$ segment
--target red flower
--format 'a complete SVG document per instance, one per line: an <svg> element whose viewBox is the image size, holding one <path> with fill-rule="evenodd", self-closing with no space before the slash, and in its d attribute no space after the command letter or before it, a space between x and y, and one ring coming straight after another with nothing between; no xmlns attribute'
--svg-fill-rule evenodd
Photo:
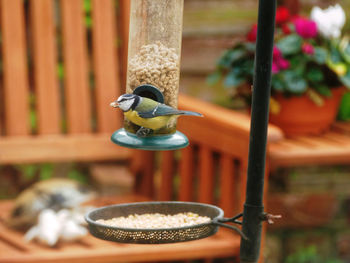
<svg viewBox="0 0 350 263"><path fill-rule="evenodd" d="M247 40L251 42L255 42L257 37L257 24L254 24L251 29L249 33L247 35Z"/></svg>
<svg viewBox="0 0 350 263"><path fill-rule="evenodd" d="M285 23L290 19L290 15L289 11L286 7L282 6L280 7L278 7L276 11L276 24L281 25Z"/></svg>
<svg viewBox="0 0 350 263"><path fill-rule="evenodd" d="M283 33L287 35L291 33L291 30L288 24L284 24L283 23L282 28Z"/></svg>

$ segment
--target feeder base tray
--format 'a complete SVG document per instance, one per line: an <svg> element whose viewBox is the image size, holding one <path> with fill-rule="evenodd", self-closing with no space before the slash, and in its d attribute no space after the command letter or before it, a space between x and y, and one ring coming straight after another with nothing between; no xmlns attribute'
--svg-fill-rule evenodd
<svg viewBox="0 0 350 263"><path fill-rule="evenodd" d="M234 226L224 223L228 222L235 223L237 218L241 217L241 214L232 218L223 218L224 212L219 207L207 204L188 202L167 201L165 202L139 202L114 205L98 208L88 213L85 218L88 224L90 232L95 237L106 240L122 243L147 244L160 244L182 242L205 238L213 235L218 231L220 226L228 228L235 231L239 234L246 238L244 234L239 229ZM173 215L187 212L194 213L203 216L209 217L210 221L203 223L181 227L165 228L128 228L108 225L98 222L99 219L110 219L116 217L127 217L136 214L140 215L158 213L168 215Z"/></svg>
<svg viewBox="0 0 350 263"><path fill-rule="evenodd" d="M146 137L142 138L128 132L123 128L114 132L111 137L111 141L121 146L135 149L152 150L156 151L163 150L174 150L183 148L188 146L189 142L187 137L181 132L177 131L173 134L167 135L162 135Z"/></svg>
<svg viewBox="0 0 350 263"><path fill-rule="evenodd" d="M108 242L97 239L91 235L88 235L78 242L61 242L58 247L50 248L44 246L36 242L25 242L23 238L23 232L8 228L5 223L14 206L14 201L0 200L0 262L23 263L45 263L49 262L54 263L81 262L88 263L105 262L103 263L144 262L174 261L187 260L189 261L203 258L230 257L238 256L239 251L240 237L228 229L220 228L217 234L207 238L194 241L174 244L174 243L158 245L143 245ZM150 200L144 197L135 195L125 195L121 196L111 196L100 198L93 202L88 205L99 207L114 204L145 201Z"/></svg>

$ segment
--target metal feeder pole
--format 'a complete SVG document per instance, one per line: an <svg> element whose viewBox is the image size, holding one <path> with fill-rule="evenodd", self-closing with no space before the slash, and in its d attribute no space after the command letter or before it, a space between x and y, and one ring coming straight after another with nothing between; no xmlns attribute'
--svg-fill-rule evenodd
<svg viewBox="0 0 350 263"><path fill-rule="evenodd" d="M262 224L264 217L263 195L265 167L266 149L267 131L269 107L271 75L272 57L274 33L276 6L276 0L259 0L258 23L255 62L255 71L253 85L251 121L247 178L246 200L244 207L242 229L248 239L241 239L240 258L240 263L252 263L257 262L259 258Z"/></svg>

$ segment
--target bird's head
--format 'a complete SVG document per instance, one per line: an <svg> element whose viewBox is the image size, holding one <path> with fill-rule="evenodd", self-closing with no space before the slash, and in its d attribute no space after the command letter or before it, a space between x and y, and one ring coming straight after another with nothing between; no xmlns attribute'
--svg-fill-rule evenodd
<svg viewBox="0 0 350 263"><path fill-rule="evenodd" d="M131 109L135 109L137 105L138 105L140 101L140 97L138 95L132 94L123 94L116 100L109 104L113 107L115 108L119 108L124 111L128 111Z"/></svg>

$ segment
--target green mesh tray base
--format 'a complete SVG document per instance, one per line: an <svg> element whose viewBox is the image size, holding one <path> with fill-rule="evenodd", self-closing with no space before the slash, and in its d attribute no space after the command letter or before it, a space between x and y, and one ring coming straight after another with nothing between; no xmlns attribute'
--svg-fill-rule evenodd
<svg viewBox="0 0 350 263"><path fill-rule="evenodd" d="M187 137L181 132L177 131L173 134L167 135L161 135L153 136L142 138L128 132L126 132L124 128L123 128L114 132L111 137L111 141L121 146L135 149L152 150L156 151L163 150L174 150L183 148L188 146L189 142Z"/></svg>

